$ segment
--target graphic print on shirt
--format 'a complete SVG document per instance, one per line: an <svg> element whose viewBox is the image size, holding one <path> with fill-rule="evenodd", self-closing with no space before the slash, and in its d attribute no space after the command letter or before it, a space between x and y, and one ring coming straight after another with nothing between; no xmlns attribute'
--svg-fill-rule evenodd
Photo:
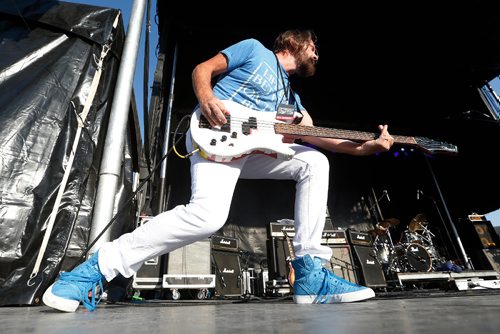
<svg viewBox="0 0 500 334"><path fill-rule="evenodd" d="M285 99L283 95L284 90L282 83L278 82L275 69L277 64L271 66L266 62L261 62L255 69L246 81L231 95L230 99L254 110L267 111L276 111L278 97Z"/></svg>

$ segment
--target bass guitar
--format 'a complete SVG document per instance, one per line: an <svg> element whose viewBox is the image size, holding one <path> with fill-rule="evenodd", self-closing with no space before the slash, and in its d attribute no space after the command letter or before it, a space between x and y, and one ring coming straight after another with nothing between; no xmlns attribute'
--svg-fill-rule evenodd
<svg viewBox="0 0 500 334"><path fill-rule="evenodd" d="M226 116L227 123L219 128L212 127L202 114L199 108L194 111L191 117L190 129L193 142L199 149L202 156L206 159L221 162L228 162L250 154L261 153L270 155L274 157L289 160L293 157L294 152L289 145L282 143L283 134L293 135L310 136L345 139L362 142L378 138L378 134L374 133L350 130L287 124L276 119L276 112L262 112L256 111L230 100L222 100L230 114ZM458 152L457 146L444 142L437 141L423 137L392 135L395 144L402 144L416 147L429 153L447 153L454 154Z"/></svg>

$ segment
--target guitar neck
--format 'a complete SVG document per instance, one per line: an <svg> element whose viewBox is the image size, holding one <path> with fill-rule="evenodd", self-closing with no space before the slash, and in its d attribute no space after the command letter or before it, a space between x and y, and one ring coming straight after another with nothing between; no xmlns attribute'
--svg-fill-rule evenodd
<svg viewBox="0 0 500 334"><path fill-rule="evenodd" d="M319 127L314 127L281 123L277 123L274 125L276 133L281 134L308 136L331 138L345 139L364 142L378 138L379 135L375 133L366 132L351 130L338 129ZM414 137L396 135L392 135L395 143L399 144L416 145L417 143Z"/></svg>
<svg viewBox="0 0 500 334"><path fill-rule="evenodd" d="M291 239L287 232L283 229L282 232L284 235L287 242L288 249L290 254L290 258L292 261L295 257L293 246L291 242Z"/></svg>

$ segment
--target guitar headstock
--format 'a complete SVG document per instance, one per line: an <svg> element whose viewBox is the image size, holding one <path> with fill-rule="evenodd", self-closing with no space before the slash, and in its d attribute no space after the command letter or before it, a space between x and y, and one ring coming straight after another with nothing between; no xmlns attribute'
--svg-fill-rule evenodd
<svg viewBox="0 0 500 334"><path fill-rule="evenodd" d="M445 142L438 141L424 137L414 137L417 145L422 149L430 153L434 154L439 153L454 154L458 154L458 146Z"/></svg>

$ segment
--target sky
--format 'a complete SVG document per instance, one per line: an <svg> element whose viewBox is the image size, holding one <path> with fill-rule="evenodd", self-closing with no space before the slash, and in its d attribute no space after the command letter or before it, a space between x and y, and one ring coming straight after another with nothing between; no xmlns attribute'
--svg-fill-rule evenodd
<svg viewBox="0 0 500 334"><path fill-rule="evenodd" d="M143 115L143 87L144 49L146 29L146 22L144 17L142 29L140 45L135 72L133 88L140 121L141 135L144 142ZM149 54L149 61L148 106L150 101L151 89L157 62L158 27L155 19L156 11L156 0L151 0L151 4L150 21L151 29L149 37L150 41ZM68 2L85 4L102 7L106 7L118 9L122 12L125 31L126 33L134 1L132 0L66 0L63 2ZM146 7L143 15L146 17Z"/></svg>

